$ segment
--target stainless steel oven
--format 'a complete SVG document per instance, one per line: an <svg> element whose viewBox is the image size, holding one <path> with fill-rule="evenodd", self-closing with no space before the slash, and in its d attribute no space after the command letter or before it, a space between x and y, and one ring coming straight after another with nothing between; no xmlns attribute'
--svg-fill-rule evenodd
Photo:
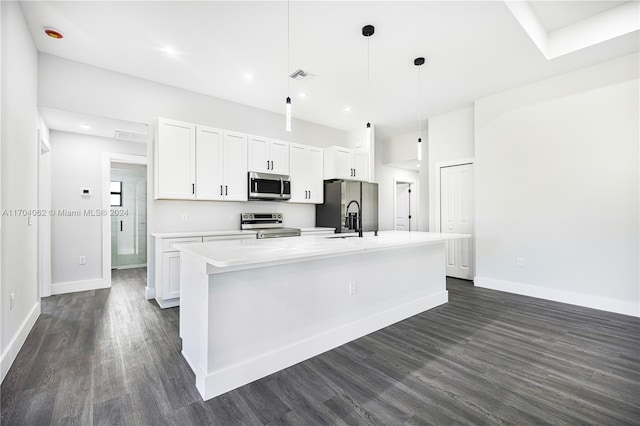
<svg viewBox="0 0 640 426"><path fill-rule="evenodd" d="M263 173L250 172L248 178L248 198L251 200L287 200L291 198L291 184L289 176Z"/></svg>

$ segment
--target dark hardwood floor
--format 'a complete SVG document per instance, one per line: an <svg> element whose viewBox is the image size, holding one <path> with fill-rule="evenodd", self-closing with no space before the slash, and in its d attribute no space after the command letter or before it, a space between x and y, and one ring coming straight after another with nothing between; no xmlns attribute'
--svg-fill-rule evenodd
<svg viewBox="0 0 640 426"><path fill-rule="evenodd" d="M605 425L640 424L640 319L483 289L461 280L448 279L450 302L204 403L194 387L194 376L180 354L179 308L160 310L154 301L144 301L145 269L114 271L112 288L43 298L42 313L1 386L1 423L7 425L81 424L112 425L129 424L152 425L174 424L263 425L466 424L592 424Z"/></svg>

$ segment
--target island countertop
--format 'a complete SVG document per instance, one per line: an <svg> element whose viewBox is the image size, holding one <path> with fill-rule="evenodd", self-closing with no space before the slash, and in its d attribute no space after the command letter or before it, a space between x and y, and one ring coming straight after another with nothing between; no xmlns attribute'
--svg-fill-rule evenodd
<svg viewBox="0 0 640 426"><path fill-rule="evenodd" d="M216 268L231 268L235 270L240 269L264 266L276 263L290 263L354 253L407 247L437 243L452 239L470 238L470 234L393 231L380 231L376 237L373 233L366 233L361 239L353 234L338 234L327 236L316 235L269 239L252 239L199 243L175 244L177 249L203 260L208 264Z"/></svg>

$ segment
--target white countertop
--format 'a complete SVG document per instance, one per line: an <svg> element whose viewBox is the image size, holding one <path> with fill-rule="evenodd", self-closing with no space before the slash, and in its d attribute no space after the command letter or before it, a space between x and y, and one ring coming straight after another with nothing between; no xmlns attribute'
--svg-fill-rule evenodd
<svg viewBox="0 0 640 426"><path fill-rule="evenodd" d="M217 268L232 268L236 269L265 266L272 264L311 260L344 254L395 248L401 248L442 242L451 239L470 238L469 234L387 231L380 231L377 237L370 233L366 233L364 237L360 238L352 234L346 237L339 234L330 236L314 235L295 237L253 240L253 239L221 241L217 242L176 244L175 247L180 251L194 256Z"/></svg>
<svg viewBox="0 0 640 426"><path fill-rule="evenodd" d="M172 232L151 233L151 236L157 238L174 238L187 237L210 236L217 236L236 235L251 234L255 235L257 231L253 230L227 230L225 231L194 231Z"/></svg>
<svg viewBox="0 0 640 426"><path fill-rule="evenodd" d="M151 236L155 238L174 238L187 237L210 236L216 236L239 235L251 234L255 235L257 231L255 230L231 230L221 231L195 231L173 232L169 232L151 233ZM321 227L304 227L300 228L301 232L335 231L335 228Z"/></svg>

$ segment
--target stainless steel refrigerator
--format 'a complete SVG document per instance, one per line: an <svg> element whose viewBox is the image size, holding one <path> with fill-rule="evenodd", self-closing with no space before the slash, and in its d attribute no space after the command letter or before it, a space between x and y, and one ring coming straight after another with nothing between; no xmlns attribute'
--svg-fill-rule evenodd
<svg viewBox="0 0 640 426"><path fill-rule="evenodd" d="M330 227L335 228L337 233L351 233L356 232L358 217L358 203L361 208L362 230L365 232L378 230L378 184L374 183L340 180L330 180L324 182L324 203L316 206L316 227ZM351 203L347 212L347 207L354 199L357 203Z"/></svg>

